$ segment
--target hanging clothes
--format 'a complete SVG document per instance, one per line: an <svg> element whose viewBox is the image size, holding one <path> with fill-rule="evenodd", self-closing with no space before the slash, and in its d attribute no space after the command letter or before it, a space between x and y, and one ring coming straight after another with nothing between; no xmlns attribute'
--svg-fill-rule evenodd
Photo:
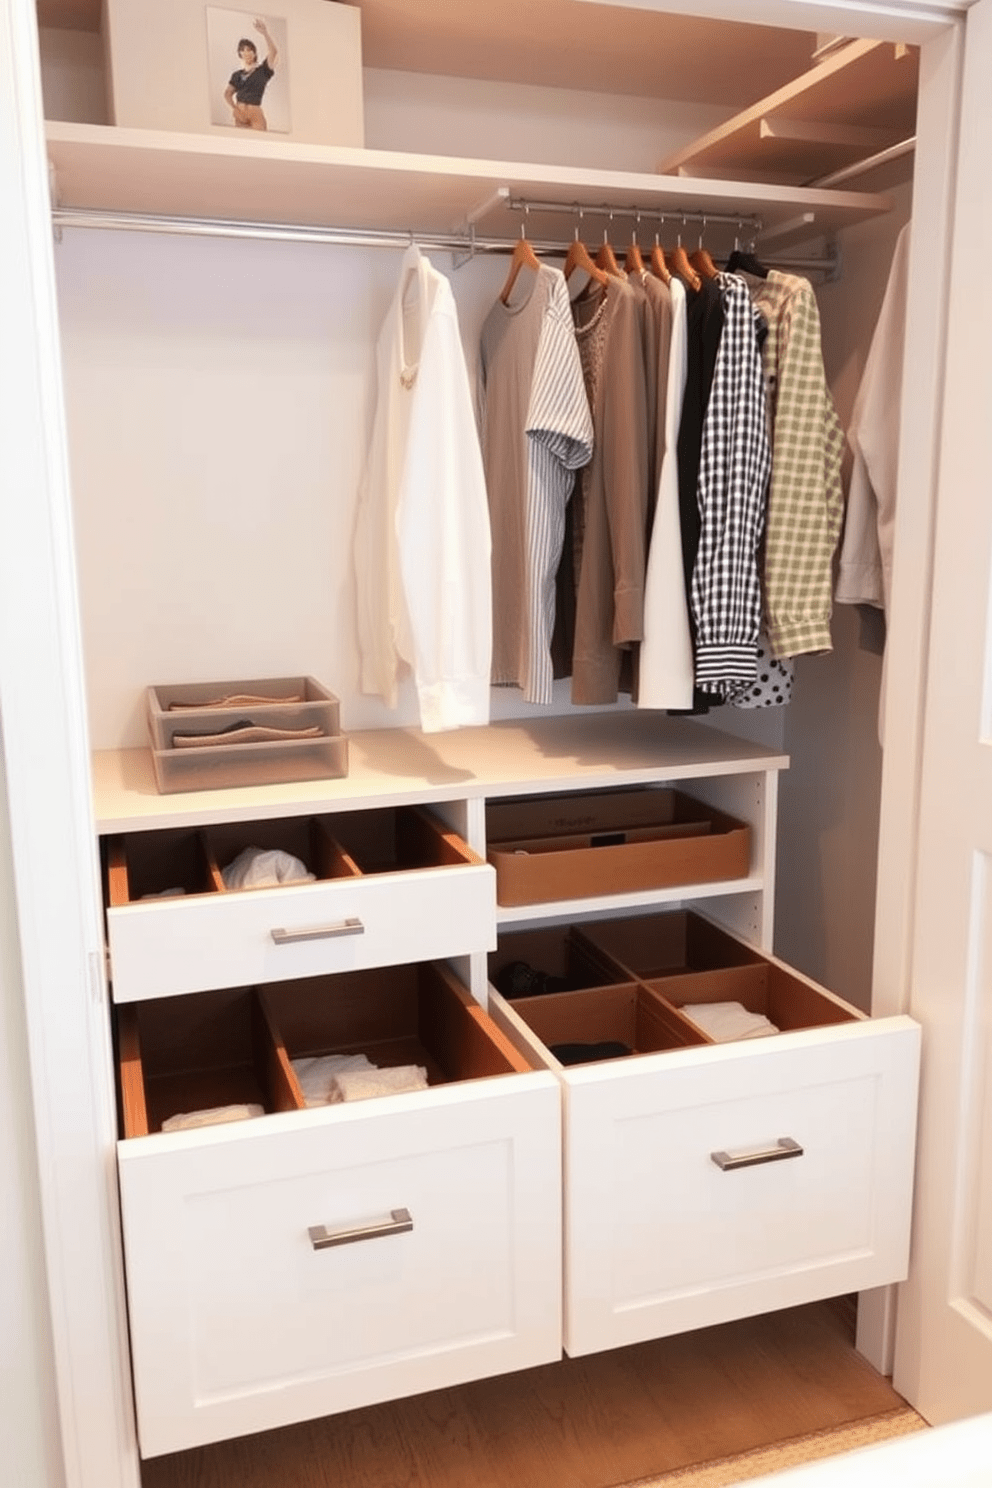
<svg viewBox="0 0 992 1488"><path fill-rule="evenodd" d="M593 459L582 469L570 506L571 521L559 577L555 654L559 675L572 674L571 699L576 704L608 704L617 701L622 651L642 638L647 508L647 422L643 356L636 298L625 279L611 278L606 285L585 290L571 306L594 431Z"/></svg>
<svg viewBox="0 0 992 1488"><path fill-rule="evenodd" d="M901 396L908 294L909 224L899 234L880 312L855 401L847 436L853 460L835 596L838 603L871 605L889 610L896 495Z"/></svg>
<svg viewBox="0 0 992 1488"><path fill-rule="evenodd" d="M768 334L762 350L772 421L772 471L767 514L764 569L764 600L767 631L774 658L831 650L830 626L833 558L840 531L843 509L840 471L843 435L826 381L821 348L819 312L812 288L807 280L772 269L755 290L755 304L768 322Z"/></svg>
<svg viewBox="0 0 992 1488"><path fill-rule="evenodd" d="M758 569L758 548L765 522L765 505L771 461L764 382L758 339L758 316L742 279L722 272L715 281L722 299L724 321L702 433L697 493L700 535L691 588L691 603L696 636L695 669L697 687L731 699L755 680L761 612L761 592Z"/></svg>
<svg viewBox="0 0 992 1488"><path fill-rule="evenodd" d="M566 506L572 494L576 471L589 463L593 449L593 425L574 333L566 283L561 271L541 263L523 301L496 300L482 328L480 354L480 423L492 532L493 651L492 683L519 686L526 702L544 704L552 701L553 674L551 647L555 616L555 577L563 550ZM519 276L516 284L527 287L527 276Z"/></svg>
<svg viewBox="0 0 992 1488"><path fill-rule="evenodd" d="M682 282L674 277L667 288L671 313L668 364L665 377L665 400L657 494L649 544L645 587L644 636L639 651L637 703L639 707L688 710L693 706L694 659L684 575L679 500L678 438L687 373L687 325L686 292Z"/></svg>
<svg viewBox="0 0 992 1488"><path fill-rule="evenodd" d="M398 679L407 666L412 670L424 732L488 723L492 631L489 516L481 453L453 295L448 282L412 244L402 260L399 285L380 333L376 351L377 396L372 433L359 498L354 542L361 688L396 707Z"/></svg>

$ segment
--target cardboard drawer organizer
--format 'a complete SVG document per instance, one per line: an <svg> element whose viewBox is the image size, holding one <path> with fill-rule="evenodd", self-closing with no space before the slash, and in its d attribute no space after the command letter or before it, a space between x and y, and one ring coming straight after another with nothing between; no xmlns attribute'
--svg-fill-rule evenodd
<svg viewBox="0 0 992 1488"><path fill-rule="evenodd" d="M647 788L490 802L487 806L488 858L497 871L497 903L509 906L623 893L747 877L750 864L750 829L746 824L676 790Z"/></svg>
<svg viewBox="0 0 992 1488"><path fill-rule="evenodd" d="M340 732L338 699L313 677L287 678L158 686L147 689L147 723L156 783L160 794L340 777L348 774L347 742Z"/></svg>

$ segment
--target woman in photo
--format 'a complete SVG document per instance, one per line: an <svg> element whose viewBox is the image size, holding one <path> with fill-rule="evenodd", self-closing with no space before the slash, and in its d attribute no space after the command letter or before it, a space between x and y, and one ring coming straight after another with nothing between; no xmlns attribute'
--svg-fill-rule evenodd
<svg viewBox="0 0 992 1488"><path fill-rule="evenodd" d="M262 100L267 84L273 76L278 53L276 46L263 18L256 18L253 24L266 42L266 55L263 61L259 60L257 45L251 40L243 37L239 42L237 50L242 66L231 75L224 97L232 112L236 127L265 130L268 126L262 107Z"/></svg>

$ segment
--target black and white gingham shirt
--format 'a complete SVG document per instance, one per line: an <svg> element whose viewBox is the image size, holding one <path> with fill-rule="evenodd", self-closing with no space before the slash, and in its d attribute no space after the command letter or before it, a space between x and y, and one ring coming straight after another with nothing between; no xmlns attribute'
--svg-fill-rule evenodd
<svg viewBox="0 0 992 1488"><path fill-rule="evenodd" d="M762 602L756 554L763 530L771 460L764 381L757 332L758 321L745 283L735 275L719 274L718 281L724 306L724 322L703 429L697 496L701 522L700 540L691 585L691 602L696 631L696 685L710 692L732 699L755 675Z"/></svg>

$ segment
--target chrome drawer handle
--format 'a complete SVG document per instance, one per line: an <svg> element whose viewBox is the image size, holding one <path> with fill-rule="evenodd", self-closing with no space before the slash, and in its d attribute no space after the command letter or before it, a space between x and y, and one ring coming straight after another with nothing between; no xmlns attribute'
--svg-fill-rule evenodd
<svg viewBox="0 0 992 1488"><path fill-rule="evenodd" d="M407 1208L392 1209L390 1221L374 1221L366 1225L330 1230L325 1226L314 1226L307 1230L314 1251L413 1231L413 1220Z"/></svg>
<svg viewBox="0 0 992 1488"><path fill-rule="evenodd" d="M718 1151L710 1154L712 1160L721 1170L725 1171L769 1163L802 1156L805 1150L793 1138L779 1138L774 1147L732 1155L725 1151Z"/></svg>
<svg viewBox="0 0 992 1488"><path fill-rule="evenodd" d="M348 918L343 921L335 924L320 926L300 927L295 929L275 928L270 931L271 938L277 945L361 935L365 933L365 926L359 918Z"/></svg>

